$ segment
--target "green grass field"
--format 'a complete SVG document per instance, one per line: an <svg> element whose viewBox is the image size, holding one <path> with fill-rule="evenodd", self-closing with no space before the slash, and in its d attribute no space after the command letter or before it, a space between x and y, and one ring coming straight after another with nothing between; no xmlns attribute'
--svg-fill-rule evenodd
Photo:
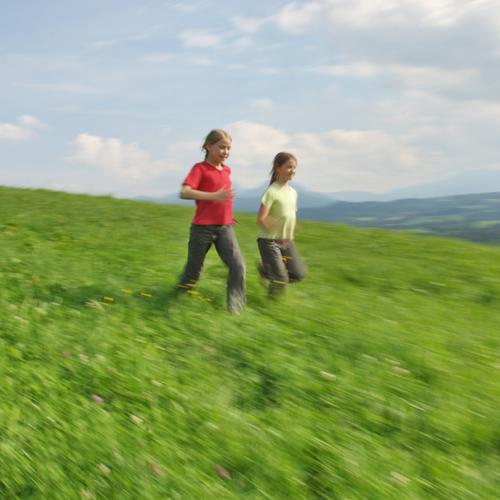
<svg viewBox="0 0 500 500"><path fill-rule="evenodd" d="M183 266L192 209L53 192L0 188L0 499L145 498L345 498L349 499L424 498L496 498L500 489L500 383L499 378L500 248L444 239L310 222L300 224L296 242L310 270L306 282L291 286L281 301L269 303L256 275L256 226L253 216L241 215L236 229L247 264L248 308L237 318L225 312L225 269L213 249L209 254L197 296L177 296L171 291Z"/></svg>

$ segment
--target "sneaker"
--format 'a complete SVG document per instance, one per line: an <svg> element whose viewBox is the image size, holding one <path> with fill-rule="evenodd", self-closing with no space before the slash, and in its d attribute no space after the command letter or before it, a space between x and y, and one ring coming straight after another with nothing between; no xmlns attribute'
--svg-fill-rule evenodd
<svg viewBox="0 0 500 500"><path fill-rule="evenodd" d="M243 302L237 302L230 305L228 305L228 311L232 316L240 315L243 311L245 307L245 303Z"/></svg>
<svg viewBox="0 0 500 500"><path fill-rule="evenodd" d="M177 292L184 293L190 293L194 291L194 288L196 284L195 282L190 282L184 283L180 282L176 285L175 289Z"/></svg>

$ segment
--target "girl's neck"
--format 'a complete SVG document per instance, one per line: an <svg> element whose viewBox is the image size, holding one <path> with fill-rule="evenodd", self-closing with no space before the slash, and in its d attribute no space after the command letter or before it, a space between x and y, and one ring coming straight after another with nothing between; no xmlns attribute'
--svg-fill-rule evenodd
<svg viewBox="0 0 500 500"><path fill-rule="evenodd" d="M205 162L210 164L212 166L218 169L219 170L221 170L223 166L223 163L220 163L211 159L207 157L205 160Z"/></svg>
<svg viewBox="0 0 500 500"><path fill-rule="evenodd" d="M290 181L286 180L280 180L279 178L274 182L276 182L282 186L282 187L286 187L288 186L288 182Z"/></svg>

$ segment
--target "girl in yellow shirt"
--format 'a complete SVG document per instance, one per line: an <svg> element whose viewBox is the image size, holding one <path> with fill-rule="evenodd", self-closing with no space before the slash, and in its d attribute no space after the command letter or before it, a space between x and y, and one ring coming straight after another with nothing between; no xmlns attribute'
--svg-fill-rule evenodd
<svg viewBox="0 0 500 500"><path fill-rule="evenodd" d="M297 165L297 159L291 153L281 152L274 157L270 184L262 197L257 220L260 227L260 235L257 241L262 261L259 265L259 272L262 278L269 282L269 296L279 295L288 283L300 281L305 277L305 269L300 256L294 244L294 235L296 222L297 202L297 192L289 185L289 181L294 177Z"/></svg>

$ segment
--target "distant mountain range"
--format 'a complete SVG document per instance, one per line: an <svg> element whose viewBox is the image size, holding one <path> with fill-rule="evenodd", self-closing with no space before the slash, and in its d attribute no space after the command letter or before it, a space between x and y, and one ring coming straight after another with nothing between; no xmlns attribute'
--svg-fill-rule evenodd
<svg viewBox="0 0 500 500"><path fill-rule="evenodd" d="M341 223L358 226L409 230L417 232L443 235L487 243L500 243L500 171L483 170L479 171L462 173L443 181L404 188L381 194L366 192L346 192L324 193L311 192L299 185L293 184L299 194L299 218ZM264 184L254 189L238 189L234 202L235 211L250 212L257 213L262 195L268 184ZM181 204L192 204L191 200L180 200L177 193L160 198L151 198L143 197L139 199L158 203Z"/></svg>
<svg viewBox="0 0 500 500"><path fill-rule="evenodd" d="M473 194L493 192L500 192L500 170L479 170L475 171L466 171L440 181L433 182L395 190L383 195L381 201L388 201L406 198L419 198L442 197L466 194ZM345 200L348 201L356 201L354 200Z"/></svg>
<svg viewBox="0 0 500 500"><path fill-rule="evenodd" d="M234 210L245 212L258 212L261 197L269 184L265 183L256 188L248 189L240 189L236 188L236 196L234 199ZM308 207L324 207L336 199L331 195L322 193L312 192L294 184L299 194L301 206ZM139 197L135 199L162 204L192 204L192 200L180 200L178 192L161 197Z"/></svg>
<svg viewBox="0 0 500 500"><path fill-rule="evenodd" d="M361 202L374 201L390 201L408 198L423 198L442 197L465 194L473 194L489 192L500 192L500 170L478 170L476 171L466 171L445 179L431 183L422 184L394 190L384 193L376 193L364 191L343 191L328 193L310 191L301 185L293 184L299 195L299 207L310 208L324 207L335 201ZM266 182L256 188L246 189L236 187L237 194L234 205L236 211L258 211L261 197L267 186ZM190 201L179 200L178 193L172 193L160 198L144 197L137 198L157 203L190 204Z"/></svg>
<svg viewBox="0 0 500 500"><path fill-rule="evenodd" d="M386 202L335 202L325 207L311 208L306 208L299 210L300 218L332 222L364 227L377 227L391 229L409 230L415 232L448 236L485 243L500 243L500 192L419 199L415 198L398 200Z"/></svg>
<svg viewBox="0 0 500 500"><path fill-rule="evenodd" d="M412 186L398 189L383 193L376 193L364 191L343 191L331 193L323 196L329 197L331 201L345 201L354 202L377 201L391 201L400 199L415 198L426 198L443 197L466 194L474 194L492 192L500 192L500 170L477 170L473 171L465 171L442 180ZM302 197L300 197L301 206L309 208L313 206L303 202Z"/></svg>

